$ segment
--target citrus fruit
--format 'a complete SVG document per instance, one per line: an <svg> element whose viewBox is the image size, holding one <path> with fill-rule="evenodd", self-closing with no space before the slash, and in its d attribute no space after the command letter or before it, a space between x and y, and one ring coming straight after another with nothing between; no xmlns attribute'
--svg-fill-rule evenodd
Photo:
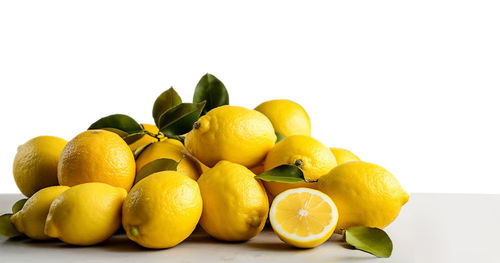
<svg viewBox="0 0 500 263"><path fill-rule="evenodd" d="M53 238L57 238L66 243L76 245L93 245L104 241L110 237L117 231L120 226L121 218L121 208L127 193L123 188L97 182L80 184L70 188L58 196L51 204L45 225L45 234Z"/></svg>
<svg viewBox="0 0 500 263"><path fill-rule="evenodd" d="M19 189L25 196L29 197L39 190L46 187L51 186L58 185L57 174L57 167L60 155L67 142L66 140L52 136L40 136L34 138L19 146L13 164L13 172L15 181Z"/></svg>
<svg viewBox="0 0 500 263"><path fill-rule="evenodd" d="M203 206L200 190L196 181L181 173L176 171L164 171L152 174L138 182L131 190L126 199L123 205L123 213L122 224L127 234L128 238L144 247L151 248L167 248L175 246L187 238L194 230L200 218L202 212Z"/></svg>
<svg viewBox="0 0 500 263"><path fill-rule="evenodd" d="M192 179L196 181L201 173L201 168L197 161L187 152L183 146L177 143L173 143L173 141L180 142L176 140L172 139L168 139L163 141L154 143L150 145L141 152L136 161L137 172L148 163L157 159L166 158L171 159L178 162L182 159L177 168L179 172L186 175Z"/></svg>
<svg viewBox="0 0 500 263"><path fill-rule="evenodd" d="M213 167L219 160L225 160L240 164L248 167L252 167L258 164L264 159L266 154L273 146L276 140L276 136L271 123L268 118L259 112L241 107L225 105L211 110L194 124L193 129L185 136L185 146L195 157L209 167Z"/></svg>
<svg viewBox="0 0 500 263"><path fill-rule="evenodd" d="M330 150L320 142L309 136L299 135L293 135L286 138L277 143L273 149L267 154L264 164L264 168L266 171L278 166L285 164L298 166L303 171L305 179L309 181L317 180L319 177L329 172L337 164L334 156ZM274 197L285 190L300 187L316 188L316 183L309 183L305 182L293 183L264 182L265 187Z"/></svg>
<svg viewBox="0 0 500 263"><path fill-rule="evenodd" d="M150 143L158 141L157 139L153 137L146 134L140 139L136 141L129 145L130 149L133 151L134 151L138 148L147 144ZM141 124L145 130L153 134L158 134L159 130L157 126L156 125L146 124Z"/></svg>
<svg viewBox="0 0 500 263"><path fill-rule="evenodd" d="M408 193L404 191L395 177L388 171L382 167L374 164L360 161L352 161L340 165L331 170L329 173L321 177L318 182L318 189L331 197L337 206L340 215L336 231L340 233L340 229L345 229L351 226L363 225L363 226L383 228L390 224L398 215L401 208L409 199Z"/></svg>
<svg viewBox="0 0 500 263"><path fill-rule="evenodd" d="M72 186L79 184L91 182L100 182L123 188L128 191L131 187L135 178L135 161L132 152L123 139L115 133L103 130L89 130L79 134L66 145L60 156L58 167L58 180L61 185Z"/></svg>
<svg viewBox="0 0 500 263"><path fill-rule="evenodd" d="M51 204L55 198L70 188L66 186L51 186L46 188L45 188L38 191L27 200L22 209L11 217L11 221L15 226L18 231L25 234L32 239L43 240L49 239L51 238L44 233L45 224L49 209Z"/></svg>
<svg viewBox="0 0 500 263"><path fill-rule="evenodd" d="M292 101L284 99L265 101L254 109L267 116L272 123L275 131L286 137L293 135L305 135L310 136L311 132L311 126L309 117L305 110L298 104Z"/></svg>
<svg viewBox="0 0 500 263"><path fill-rule="evenodd" d="M266 221L269 207L266 191L259 181L254 178L255 175L247 168L241 165L225 161L220 161L217 165L201 175L198 182L203 200L203 212L200 221L201 227L211 236L217 239L227 241L244 241L250 239L262 231Z"/></svg>
<svg viewBox="0 0 500 263"><path fill-rule="evenodd" d="M334 155L336 159L338 165L350 161L360 161L360 159L350 151L345 149L337 148L330 148L331 151Z"/></svg>
<svg viewBox="0 0 500 263"><path fill-rule="evenodd" d="M333 233L338 219L338 211L333 201L325 194L313 189L305 188L297 188L284 191L275 198L271 206L270 213L270 219L271 225L275 233L285 242L290 245L301 248L310 248L318 246L328 240Z"/></svg>

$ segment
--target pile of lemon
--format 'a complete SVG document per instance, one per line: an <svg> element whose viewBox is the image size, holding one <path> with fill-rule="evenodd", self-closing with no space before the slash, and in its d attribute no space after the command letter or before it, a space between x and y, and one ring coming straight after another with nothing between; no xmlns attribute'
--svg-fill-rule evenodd
<svg viewBox="0 0 500 263"><path fill-rule="evenodd" d="M148 135L128 144L120 135L107 129L96 129L84 131L68 142L60 138L49 136L37 137L20 146L14 161L14 178L21 192L29 198L20 210L9 219L18 231L33 239L42 240L54 238L73 245L93 245L107 240L122 227L129 239L146 248L167 248L175 246L190 236L198 224L213 238L223 241L246 241L259 234L263 229L268 218L275 233L286 243L296 247L309 248L317 246L328 240L334 232L339 233L352 226L362 226L384 228L394 220L409 197L392 174L380 166L362 161L348 150L327 147L311 136L311 124L306 111L298 104L289 100L271 100L258 105L254 110L237 106L223 105L211 109L194 122L192 129L178 140L171 136L164 136L155 125L142 124ZM257 176L284 165L297 167L303 176L303 181L290 183L278 178L287 176L276 171L271 179ZM159 160L174 161L173 168L157 169L150 164Z"/></svg>

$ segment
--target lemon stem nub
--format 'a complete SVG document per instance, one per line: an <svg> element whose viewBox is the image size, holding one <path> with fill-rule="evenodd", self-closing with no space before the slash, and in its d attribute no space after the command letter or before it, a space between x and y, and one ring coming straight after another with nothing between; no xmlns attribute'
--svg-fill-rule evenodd
<svg viewBox="0 0 500 263"><path fill-rule="evenodd" d="M198 121L194 123L193 126L194 129L199 129L201 125Z"/></svg>
<svg viewBox="0 0 500 263"><path fill-rule="evenodd" d="M302 168L302 167L304 164L302 160L301 159L297 159L294 163L294 165L300 168Z"/></svg>
<svg viewBox="0 0 500 263"><path fill-rule="evenodd" d="M135 227L131 227L129 231L131 235L135 237L139 236L139 232L137 228Z"/></svg>

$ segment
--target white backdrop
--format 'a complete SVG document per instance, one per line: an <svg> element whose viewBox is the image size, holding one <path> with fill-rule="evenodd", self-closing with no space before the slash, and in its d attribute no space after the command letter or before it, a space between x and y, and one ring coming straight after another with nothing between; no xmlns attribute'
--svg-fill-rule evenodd
<svg viewBox="0 0 500 263"><path fill-rule="evenodd" d="M204 73L209 72L221 79L229 90L231 104L253 108L262 101L278 98L287 98L301 103L311 116L314 136L325 144L349 149L365 160L382 165L395 174L409 192L435 192L500 193L499 151L500 147L500 98L497 94L500 84L500 1L452 1L432 0L410 1L262 1L178 1L174 4L161 1L2 1L0 5L0 69L1 111L0 193L18 192L12 176L12 162L18 145L37 135L55 135L69 140L100 117L115 113L129 114L141 122L152 123L151 110L155 97L172 84L186 101L191 100L195 84Z"/></svg>

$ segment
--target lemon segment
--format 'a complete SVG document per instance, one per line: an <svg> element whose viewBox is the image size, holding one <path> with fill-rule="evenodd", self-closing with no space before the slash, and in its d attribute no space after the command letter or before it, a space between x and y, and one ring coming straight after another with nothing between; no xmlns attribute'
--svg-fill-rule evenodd
<svg viewBox="0 0 500 263"><path fill-rule="evenodd" d="M318 246L330 238L336 226L338 219L338 212L336 207L332 200L326 195L316 190L305 188L295 188L283 192L276 197L271 205L270 214L270 221L273 229L280 239L292 246L303 248L310 248Z"/></svg>

